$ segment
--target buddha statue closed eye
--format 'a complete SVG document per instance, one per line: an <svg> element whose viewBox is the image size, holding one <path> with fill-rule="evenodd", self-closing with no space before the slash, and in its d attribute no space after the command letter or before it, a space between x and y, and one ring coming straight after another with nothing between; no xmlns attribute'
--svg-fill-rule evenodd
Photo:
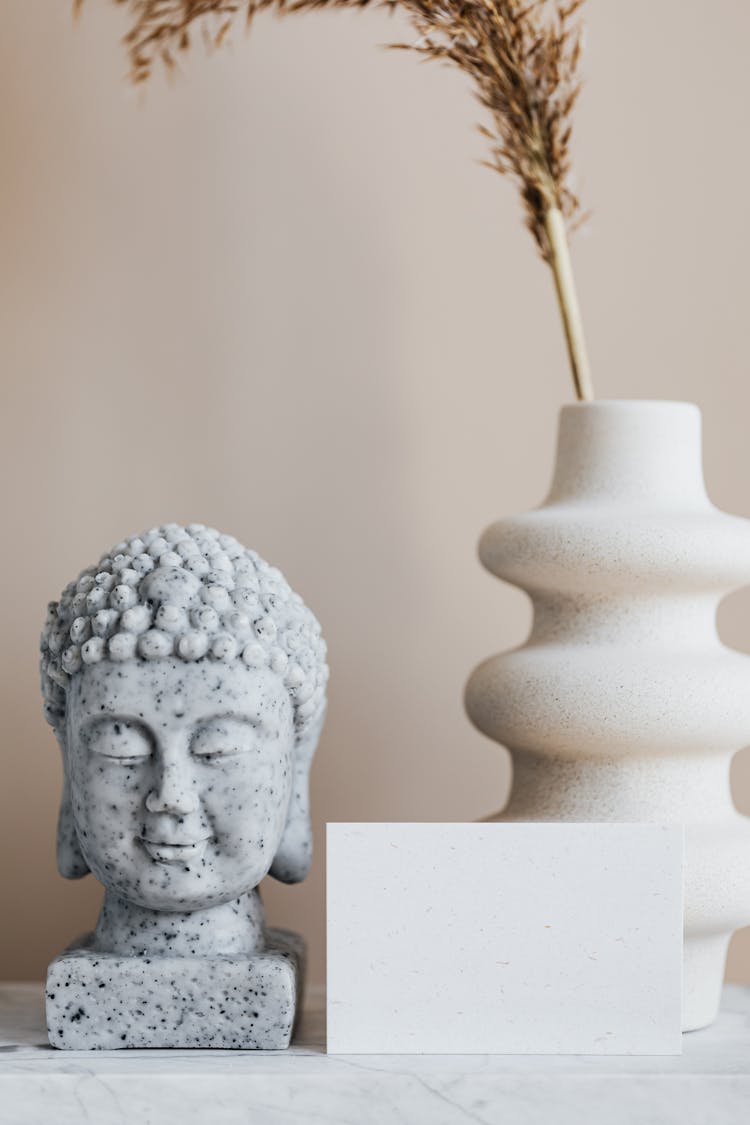
<svg viewBox="0 0 750 1125"><path fill-rule="evenodd" d="M70 879L92 872L106 889L97 929L53 962L48 975L47 1008L51 1043L61 1047L179 1046L278 1047L289 1043L301 980L303 948L298 936L266 928L257 886L268 873L288 883L304 879L311 860L308 773L324 719L327 669L319 624L280 573L232 538L202 526L170 524L124 541L78 577L50 607L42 639L42 683L46 713L63 751L64 783L58 830L58 867Z"/></svg>

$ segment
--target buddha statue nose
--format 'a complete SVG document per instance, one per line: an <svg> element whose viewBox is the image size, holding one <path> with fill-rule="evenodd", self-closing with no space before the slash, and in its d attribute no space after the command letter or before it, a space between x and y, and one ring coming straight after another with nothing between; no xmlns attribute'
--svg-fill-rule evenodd
<svg viewBox="0 0 750 1125"><path fill-rule="evenodd" d="M192 782L191 771L187 764L173 758L166 761L162 760L156 767L157 773L154 786L146 796L145 803L147 811L154 813L165 813L180 817L185 816L199 809L199 800Z"/></svg>

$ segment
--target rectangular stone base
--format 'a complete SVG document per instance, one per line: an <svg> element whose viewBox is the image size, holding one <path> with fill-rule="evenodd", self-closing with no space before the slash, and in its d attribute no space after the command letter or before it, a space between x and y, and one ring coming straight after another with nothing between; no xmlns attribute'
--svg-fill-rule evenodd
<svg viewBox="0 0 750 1125"><path fill-rule="evenodd" d="M46 1010L49 1041L54 1047L72 1050L110 1050L126 1048L200 1048L280 1050L289 1046L302 993L305 949L303 938L289 931L269 930L269 950L249 958L128 957L90 951L85 942L55 958L48 970L46 989Z"/></svg>

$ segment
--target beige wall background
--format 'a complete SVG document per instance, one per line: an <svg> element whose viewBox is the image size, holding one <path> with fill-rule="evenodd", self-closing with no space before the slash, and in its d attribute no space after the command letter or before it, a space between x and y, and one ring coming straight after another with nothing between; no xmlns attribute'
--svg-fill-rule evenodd
<svg viewBox="0 0 750 1125"><path fill-rule="evenodd" d="M509 782L507 754L472 730L462 711L462 684L476 661L523 638L530 617L524 596L481 571L474 550L479 533L491 519L538 503L549 481L557 409L571 395L550 279L534 254L512 189L477 163L485 154L473 126L479 112L458 75L376 47L411 32L382 13L324 13L289 19L259 18L252 35L207 59L196 51L177 80L136 92L124 81L123 12L107 0L89 0L77 27L60 0L4 0L0 8L0 309L2 549L2 756L0 976L40 978L50 957L95 920L100 892L92 879L67 884L56 874L53 846L61 764L40 714L36 641L46 605L79 570L124 535L166 520L201 520L232 532L282 568L323 621L332 663L330 716L312 779L317 853L313 874L301 887L266 886L270 917L304 931L311 942L313 980L323 975L323 826L326 820L472 820L502 805ZM596 214L574 249L599 396L690 398L704 410L707 481L719 506L750 516L747 217L750 4L727 0L589 0L586 93L580 105L575 152L581 193ZM750 593L744 592L721 610L726 642L750 651ZM750 756L742 752L731 774L737 805L750 813ZM750 981L750 930L732 943L730 976Z"/></svg>

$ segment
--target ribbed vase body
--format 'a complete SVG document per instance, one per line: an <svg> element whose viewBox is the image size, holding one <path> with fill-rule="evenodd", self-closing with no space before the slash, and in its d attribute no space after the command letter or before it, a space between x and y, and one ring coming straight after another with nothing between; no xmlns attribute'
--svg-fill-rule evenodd
<svg viewBox="0 0 750 1125"><path fill-rule="evenodd" d="M729 767L732 754L750 742L750 658L721 644L716 629L717 604L730 591L750 582L750 521L720 512L708 499L702 477L700 412L688 403L604 402L564 407L561 416L556 467L549 496L537 510L494 523L482 536L479 555L490 572L528 592L533 604L533 627L525 645L485 661L470 677L465 698L469 717L482 732L509 748L514 759L511 799L497 820L552 821L645 821L686 825L684 991L683 1020L685 1031L708 1025L717 1013L728 943L734 929L750 923L750 821L735 810L729 791Z"/></svg>

